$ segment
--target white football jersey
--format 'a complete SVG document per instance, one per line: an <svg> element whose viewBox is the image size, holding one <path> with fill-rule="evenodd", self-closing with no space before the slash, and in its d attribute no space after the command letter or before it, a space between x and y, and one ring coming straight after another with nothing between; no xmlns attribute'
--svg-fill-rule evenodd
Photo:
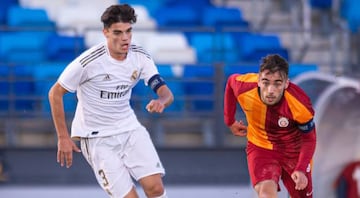
<svg viewBox="0 0 360 198"><path fill-rule="evenodd" d="M147 86L148 80L154 75L159 73L151 57L141 47L134 45L130 45L126 60L121 61L115 60L110 55L106 42L104 42L91 48L84 52L67 66L58 79L59 84L70 92L76 92L78 100L77 106L71 129L71 137L100 137L112 135L135 129L141 125L130 105L131 90L136 84L142 78Z"/></svg>

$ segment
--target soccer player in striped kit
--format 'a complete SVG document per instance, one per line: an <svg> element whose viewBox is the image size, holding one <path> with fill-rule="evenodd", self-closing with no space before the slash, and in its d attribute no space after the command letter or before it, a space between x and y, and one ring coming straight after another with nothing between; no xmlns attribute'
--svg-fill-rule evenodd
<svg viewBox="0 0 360 198"><path fill-rule="evenodd" d="M237 74L233 74L228 78L225 91L224 106L224 121L234 135L239 136L246 136L248 141L246 148L249 172L252 184L259 197L263 197L270 198L277 197L277 193L280 189L279 182L281 178L291 197L296 198L312 197L312 189L311 166L312 160L316 145L316 133L314 120L314 111L310 99L302 89L289 81L288 76L289 65L286 60L277 54L264 57L260 65L259 73ZM237 103L239 103L241 108L246 115L247 125L242 120L238 121L235 117Z"/></svg>
<svg viewBox="0 0 360 198"><path fill-rule="evenodd" d="M143 188L147 197L156 198L167 198L162 179L165 172L148 132L140 123L130 105L131 90L141 79L156 93L158 97L149 101L146 108L150 113L161 113L173 102L173 95L158 71L151 57L139 46L131 44L132 32L132 25L137 21L134 9L126 4L109 6L101 16L104 27L103 32L105 41L91 48L84 52L67 66L49 92L49 97L53 119L58 137L58 145L57 160L62 166L71 167L73 159L73 151L82 153L92 168L99 184L112 198L134 198L138 197L132 178L139 182ZM77 106L71 129L71 136L66 126L63 104L63 95L69 92L76 92L78 100ZM81 151L76 145L72 139L79 139L81 144Z"/></svg>

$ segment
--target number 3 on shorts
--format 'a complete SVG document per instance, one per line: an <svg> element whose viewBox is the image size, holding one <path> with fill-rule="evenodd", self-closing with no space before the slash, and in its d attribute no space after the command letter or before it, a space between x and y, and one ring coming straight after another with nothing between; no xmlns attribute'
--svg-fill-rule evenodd
<svg viewBox="0 0 360 198"><path fill-rule="evenodd" d="M109 185L109 183L106 177L105 173L101 168L98 172L99 176L100 175L104 182L103 185L105 187Z"/></svg>

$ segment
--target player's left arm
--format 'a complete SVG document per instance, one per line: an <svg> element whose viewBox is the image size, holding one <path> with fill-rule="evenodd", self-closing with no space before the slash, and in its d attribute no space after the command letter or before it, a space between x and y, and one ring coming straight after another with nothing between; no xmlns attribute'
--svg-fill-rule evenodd
<svg viewBox="0 0 360 198"><path fill-rule="evenodd" d="M149 83L148 83L153 90L157 95L158 97L157 99L153 99L146 105L146 109L150 112L162 113L166 107L167 107L173 102L174 98L172 91L168 87L165 82L159 74L157 74L150 78Z"/></svg>
<svg viewBox="0 0 360 198"><path fill-rule="evenodd" d="M311 166L310 164L315 151L316 141L316 132L315 125L312 119L310 121L304 124L300 125L299 126L299 130L300 129L302 133L301 140L301 146L299 158L297 165L294 171L291 175L291 177L295 183L295 189L297 190L301 190L305 189L308 184L308 179L306 176L306 172L310 172L311 170Z"/></svg>
<svg viewBox="0 0 360 198"><path fill-rule="evenodd" d="M316 129L315 124L313 119L312 119L306 123L302 124L299 125L299 128L302 134L301 137L301 146L299 158L298 163L295 169L304 172L308 172L307 168L311 168L309 166L314 154L316 146Z"/></svg>
<svg viewBox="0 0 360 198"><path fill-rule="evenodd" d="M301 88L291 82L285 93L285 95L294 119L297 123L298 130L301 134L301 138L300 142L301 146L300 151L298 162L295 168L296 171L301 171L305 173L310 166L309 165L313 157L315 151L316 141L316 130L314 118L314 112L310 98L307 95Z"/></svg>

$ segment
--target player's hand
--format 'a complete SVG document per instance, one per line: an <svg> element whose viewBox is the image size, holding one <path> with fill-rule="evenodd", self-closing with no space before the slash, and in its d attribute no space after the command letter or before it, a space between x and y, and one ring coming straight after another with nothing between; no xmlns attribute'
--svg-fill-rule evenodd
<svg viewBox="0 0 360 198"><path fill-rule="evenodd" d="M295 183L295 189L297 190L301 190L305 189L308 184L308 180L306 176L303 172L299 171L294 171L291 175L291 177Z"/></svg>
<svg viewBox="0 0 360 198"><path fill-rule="evenodd" d="M236 136L246 136L247 132L247 126L245 125L244 124L242 120L238 121L235 121L230 127L231 132Z"/></svg>
<svg viewBox="0 0 360 198"><path fill-rule="evenodd" d="M81 151L77 146L72 140L72 139L68 137L69 138L60 138L58 141L58 147L57 158L57 162L63 167L65 164L68 169L72 164L73 160L73 151L77 152L81 152Z"/></svg>
<svg viewBox="0 0 360 198"><path fill-rule="evenodd" d="M161 102L158 100L151 100L146 106L147 111L151 113L162 113L164 111L165 107L165 105Z"/></svg>

